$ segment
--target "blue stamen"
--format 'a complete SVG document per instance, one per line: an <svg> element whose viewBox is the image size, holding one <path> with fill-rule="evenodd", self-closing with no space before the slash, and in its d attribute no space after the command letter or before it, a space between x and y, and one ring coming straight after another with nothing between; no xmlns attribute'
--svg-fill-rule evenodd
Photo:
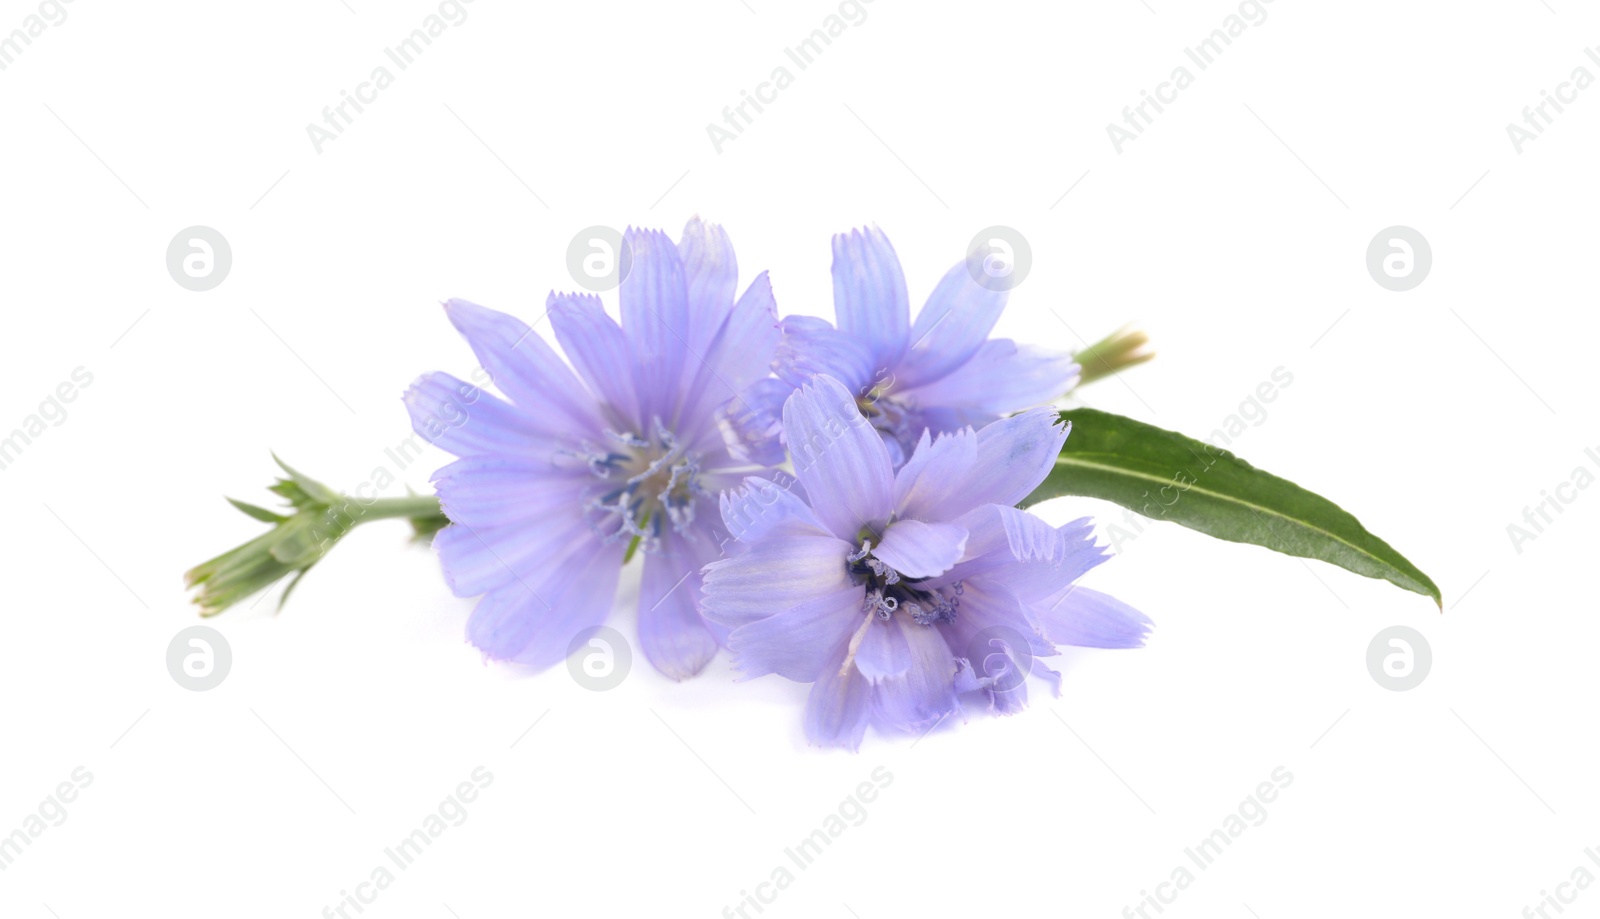
<svg viewBox="0 0 1600 919"><path fill-rule="evenodd" d="M608 542L625 537L640 539L646 551L657 551L665 526L670 525L678 533L688 532L694 521L696 500L708 494L697 480L701 469L699 456L680 447L676 436L657 419L653 420L653 439L648 440L634 433L606 430L606 437L622 449L603 449L585 443L585 457L592 472L605 479L627 476L619 487L587 502L584 508L596 517L595 528Z"/></svg>

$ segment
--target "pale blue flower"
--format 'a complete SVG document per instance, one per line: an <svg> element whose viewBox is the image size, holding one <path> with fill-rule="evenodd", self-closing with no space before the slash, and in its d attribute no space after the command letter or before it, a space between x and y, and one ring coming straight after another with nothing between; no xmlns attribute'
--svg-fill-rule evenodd
<svg viewBox="0 0 1600 919"><path fill-rule="evenodd" d="M1005 415L1052 402L1076 385L1080 370L1069 354L988 337L1005 307L1008 291L980 284L973 278L982 257L976 255L948 270L912 323L906 284L895 250L878 228L865 228L834 236L832 269L836 326L813 316L788 316L782 320L783 338L775 365L777 379L757 382L735 408L731 423L746 444L744 455L773 462L781 455L779 417L783 402L796 387L815 374L827 374L840 382L855 396L857 406L885 438L896 467L908 457L925 429L940 433L984 425Z"/></svg>
<svg viewBox="0 0 1600 919"><path fill-rule="evenodd" d="M446 578L458 596L481 596L468 624L469 639L489 657L543 667L563 660L575 635L609 616L624 557L636 543L645 554L638 610L638 635L643 654L663 673L679 679L698 673L717 651L720 636L699 614L700 568L720 554L716 495L755 467L728 454L716 421L722 408L741 389L767 374L780 335L770 285L764 272L735 301L737 269L732 246L723 230L694 219L677 245L659 231L628 230L633 265L620 286L621 324L608 317L596 295L550 294L549 321L571 365L519 319L458 299L445 304L446 311L508 402L444 373L425 374L405 395L415 428L458 458L433 476L443 510L453 523L435 537Z"/></svg>
<svg viewBox="0 0 1600 919"><path fill-rule="evenodd" d="M721 498L722 515L740 549L706 567L703 612L731 629L727 647L746 678L772 673L813 684L805 711L805 733L814 744L857 747L869 722L886 731L924 731L957 710L962 693L982 693L996 711L1011 712L1025 704L1027 674L1055 675L1034 659L1054 654L1058 645L1123 648L1142 646L1150 621L1113 597L1077 585L1078 578L1108 557L1094 542L1087 519L1056 527L1014 507L1046 478L1069 431L1045 408L933 438L924 430L903 468L894 470L886 440L857 410L855 394L830 376L814 376L784 403L781 422L804 498L765 478L751 477Z"/></svg>

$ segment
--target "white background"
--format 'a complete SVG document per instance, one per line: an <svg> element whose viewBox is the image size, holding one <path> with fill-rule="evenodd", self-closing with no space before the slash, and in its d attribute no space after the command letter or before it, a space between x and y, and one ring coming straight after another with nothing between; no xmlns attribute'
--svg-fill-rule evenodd
<svg viewBox="0 0 1600 919"><path fill-rule="evenodd" d="M1506 529L1600 448L1592 373L1600 88L1586 91L1519 155L1504 127L1583 65L1600 17L1573 0L1460 4L1279 0L1119 156L1105 132L1237 6L1226 2L876 3L802 73L783 54L838 8L822 2L531 4L479 0L319 155L305 132L437 6L427 2L77 3L0 74L4 161L0 245L6 301L0 433L18 424L80 365L94 381L1 475L6 593L0 656L0 833L10 833L79 765L94 781L0 876L0 913L8 917L320 916L481 764L495 779L452 827L366 909L370 917L722 916L881 766L894 782L762 915L878 919L913 914L1123 916L1280 765L1294 781L1164 916L1520 916L1600 847L1592 736L1600 488L1586 491L1519 553ZM419 372L474 366L437 304L456 295L535 319L550 288L568 289L566 244L594 224L680 227L696 212L731 229L744 281L770 268L781 311L830 315L829 234L876 221L900 250L915 307L983 226L1011 225L1030 239L1035 262L996 332L1068 349L1135 319L1155 336L1159 360L1081 392L1083 402L1202 437L1282 366L1294 380L1232 447L1246 459L1339 501L1438 580L1446 606L1333 568L1152 524L1092 578L1157 621L1148 649L1071 654L1062 695L1005 720L979 716L915 743L870 735L859 754L808 749L798 719L806 687L772 677L736 686L725 658L683 685L639 665L616 691L589 693L559 669L532 676L489 665L461 637L472 602L449 596L433 559L392 522L359 529L274 616L274 597L211 621L233 646L233 671L218 689L193 694L167 676L166 644L195 619L182 571L261 530L220 498L266 501L272 451L341 489L358 487L410 431L398 395ZM1431 276L1406 294L1383 290L1365 271L1367 242L1395 223L1417 228L1433 245ZM1433 672L1412 692L1385 691L1366 672L1368 641L1395 623L1419 628L1433 647ZM199 223L232 242L232 274L205 294L179 288L164 268L169 239ZM718 154L704 126L786 63L795 83ZM1123 516L1105 504L1061 501L1045 514ZM388 490L426 489L434 451ZM0 32L20 25L37 4L4 0ZM631 635L634 572L612 623ZM1600 887L1567 909L1600 910Z"/></svg>

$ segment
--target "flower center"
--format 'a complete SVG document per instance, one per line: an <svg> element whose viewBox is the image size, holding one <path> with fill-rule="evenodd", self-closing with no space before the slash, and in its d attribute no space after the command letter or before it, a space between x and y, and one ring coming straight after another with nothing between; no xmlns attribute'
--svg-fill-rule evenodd
<svg viewBox="0 0 1600 919"><path fill-rule="evenodd" d="M960 581L943 588L928 588L920 585L920 579L907 579L887 564L872 555L872 541L864 538L860 549L845 557L852 577L858 582L866 585L866 598L863 611L887 622L897 614L907 616L918 625L929 626L942 622L955 622L963 586Z"/></svg>
<svg viewBox="0 0 1600 919"><path fill-rule="evenodd" d="M856 399L858 409L873 427L882 433L898 440L905 440L906 435L910 433L911 423L909 408L900 401L887 395L889 385L885 384L876 387Z"/></svg>
<svg viewBox="0 0 1600 919"><path fill-rule="evenodd" d="M706 494L699 483L700 455L685 449L657 419L652 438L607 430L609 442L600 448L586 446L585 458L592 472L611 486L589 500L584 508L594 517L596 526L607 542L626 537L640 539L648 551L658 548L664 521L681 534L693 523L696 499Z"/></svg>

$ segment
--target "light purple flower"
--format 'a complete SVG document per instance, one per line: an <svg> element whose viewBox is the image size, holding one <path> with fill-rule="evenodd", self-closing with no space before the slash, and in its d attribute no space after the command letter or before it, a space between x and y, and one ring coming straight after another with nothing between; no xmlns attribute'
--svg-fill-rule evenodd
<svg viewBox="0 0 1600 919"><path fill-rule="evenodd" d="M896 467L909 456L925 428L937 433L984 425L1007 414L1052 402L1074 387L1080 372L1070 355L988 337L1006 305L1007 291L979 284L973 277L982 255L975 255L950 269L929 296L913 324L910 319L906 283L894 249L882 232L873 226L834 236L832 269L837 327L817 317L789 316L782 320L783 336L775 366L778 379L759 381L747 392L731 421L748 445L745 455L772 461L778 454L779 413L789 392L816 373L834 377L856 397L858 407L885 438Z"/></svg>
<svg viewBox="0 0 1600 919"><path fill-rule="evenodd" d="M766 374L780 335L770 285L763 272L735 302L737 267L726 233L697 219L690 222L677 246L660 231L628 230L633 266L620 286L621 324L608 317L596 295L550 294L547 315L572 368L520 319L460 300L446 302L446 312L509 403L445 373L423 375L404 396L416 430L459 458L433 476L443 509L453 524L435 538L445 575L457 596L481 596L468 624L468 638L490 658L546 667L564 659L576 634L608 617L624 556L635 541L646 552L638 610L638 638L644 654L659 671L678 680L698 673L717 651L720 636L699 615L700 568L718 555L716 495L756 468L729 455L716 422L720 408L737 392Z"/></svg>
<svg viewBox="0 0 1600 919"><path fill-rule="evenodd" d="M1026 674L1056 675L1032 659L1056 653L1056 645L1125 648L1142 646L1149 620L1110 596L1075 585L1079 577L1108 557L1093 541L1089 520L1080 520L1058 528L1014 507L1046 477L1068 433L1052 410L1041 409L933 438L924 431L908 461L895 472L884 439L857 410L855 395L831 377L817 376L801 386L782 406L783 427L806 500L759 476L722 495L722 515L740 550L706 567L703 602L705 616L732 629L727 644L746 679L772 673L812 685L805 713L805 733L814 744L857 748L869 721L882 731L924 731L957 709L960 693L982 692L996 711L1012 712L1026 703Z"/></svg>

